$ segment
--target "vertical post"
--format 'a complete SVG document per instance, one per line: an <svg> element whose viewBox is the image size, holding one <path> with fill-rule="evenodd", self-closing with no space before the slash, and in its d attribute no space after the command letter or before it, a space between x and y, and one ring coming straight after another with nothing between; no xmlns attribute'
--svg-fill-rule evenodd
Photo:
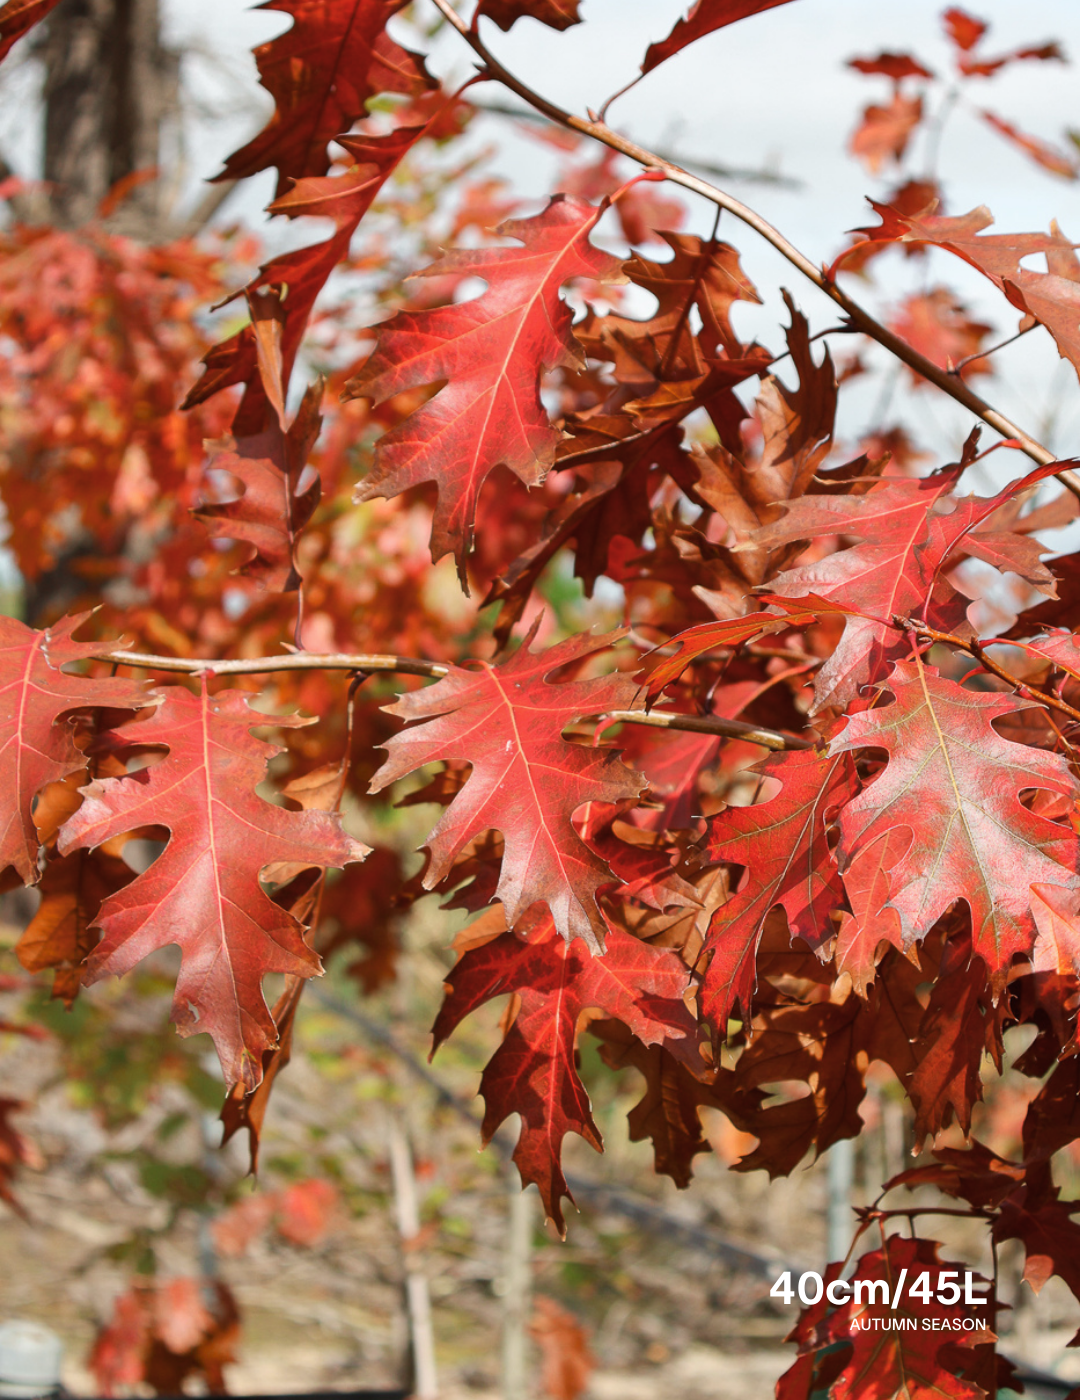
<svg viewBox="0 0 1080 1400"><path fill-rule="evenodd" d="M406 1297L413 1368L413 1394L420 1400L435 1400L438 1392L433 1330L428 1283L416 1251L416 1243L420 1230L418 1198L411 1154L406 1137L399 1120L395 1117L390 1120L389 1149L399 1231L403 1243Z"/></svg>
<svg viewBox="0 0 1080 1400"><path fill-rule="evenodd" d="M852 1139L843 1139L831 1145L827 1157L827 1252L829 1262L843 1260L851 1244L852 1226L851 1198L854 1162L854 1143Z"/></svg>
<svg viewBox="0 0 1080 1400"><path fill-rule="evenodd" d="M503 1313L501 1359L503 1400L526 1400L528 1392L528 1349L527 1332L531 1278L531 1259L533 1220L533 1194L523 1189L517 1169L511 1162L508 1166L508 1209L505 1266L502 1282Z"/></svg>

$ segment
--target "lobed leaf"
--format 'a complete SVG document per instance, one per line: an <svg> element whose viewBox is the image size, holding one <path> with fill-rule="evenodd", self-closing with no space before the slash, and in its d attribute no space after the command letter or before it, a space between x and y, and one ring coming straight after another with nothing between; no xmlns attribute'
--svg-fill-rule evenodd
<svg viewBox="0 0 1080 1400"><path fill-rule="evenodd" d="M621 634L576 636L540 654L529 650L536 626L517 651L499 666L479 661L471 671L456 666L432 687L403 695L386 710L414 723L385 744L389 756L372 780L373 793L433 761L465 760L473 771L427 839L431 860L423 882L427 890L438 884L467 844L489 828L501 830L506 846L495 896L505 905L507 922L513 924L537 901L545 901L564 939L582 938L593 949L601 948L605 924L595 899L600 888L613 879L605 862L596 856L572 825L573 814L590 801L617 802L638 796L643 782L609 750L573 744L563 738L563 729L575 719L631 707L636 691L634 681L622 674L577 681L552 682L552 674L612 645Z"/></svg>
<svg viewBox="0 0 1080 1400"><path fill-rule="evenodd" d="M168 687L151 718L116 739L169 750L160 763L123 777L98 780L85 789L84 805L60 828L60 854L94 847L143 825L164 826L171 835L161 856L129 885L106 900L96 921L103 937L87 961L87 984L110 974L121 975L158 948L177 942L183 952L172 1016L183 1036L205 1031L213 1038L228 1084L254 1089L262 1079L262 1056L276 1045L279 1035L262 994L262 980L270 971L309 977L320 971L319 956L305 943L298 919L272 902L259 883L259 872L276 860L322 867L363 859L368 849L345 834L336 815L315 811L289 812L255 794L269 758L280 750L252 736L254 726L303 726L300 716L264 716L250 709L248 695L236 690L209 695L205 683L199 697L180 687Z"/></svg>
<svg viewBox="0 0 1080 1400"><path fill-rule="evenodd" d="M863 1282L860 1302L849 1301L837 1307L823 1301L803 1311L792 1337L800 1346L800 1361L777 1383L777 1400L804 1400L808 1394L827 1394L830 1400L983 1400L986 1392L974 1382L964 1378L965 1362L972 1363L976 1348L995 1339L981 1315L989 1308L911 1303L906 1287L896 1309L890 1306L899 1280L914 1281L927 1272L935 1300L944 1266L937 1242L920 1238L906 1239L893 1235L881 1247L859 1258L851 1282ZM825 1276L826 1284L840 1276L841 1264L831 1264ZM948 1353L957 1347L962 1363L957 1367Z"/></svg>
<svg viewBox="0 0 1080 1400"><path fill-rule="evenodd" d="M421 57L399 46L385 33L388 21L404 7L408 0L264 0L261 8L286 14L295 21L288 31L254 49L261 82L274 98L276 110L264 131L228 158L218 179L241 179L273 166L278 170L277 196L287 195L290 179L325 175L330 166L329 141L346 132L366 111L367 100L383 91L416 96L434 84Z"/></svg>
<svg viewBox="0 0 1080 1400"><path fill-rule="evenodd" d="M45 18L55 7L59 0L8 0L0 10L0 62L5 58L14 44Z"/></svg>
<svg viewBox="0 0 1080 1400"><path fill-rule="evenodd" d="M780 793L764 802L745 807L730 807L711 820L703 851L710 860L732 862L747 868L744 883L712 917L705 947L710 959L704 976L701 1000L702 1017L721 1035L737 1005L748 1018L756 977L756 957L767 915L779 905L784 909L792 937L800 936L813 948L831 936L830 914L843 906L843 891L837 865L828 837L829 824L837 808L850 798L856 780L851 762L808 750L776 754L755 765L757 774L780 781Z"/></svg>
<svg viewBox="0 0 1080 1400"><path fill-rule="evenodd" d="M200 505L193 512L213 537L239 540L249 547L249 555L238 572L255 578L262 588L278 592L296 591L301 582L296 563L296 541L318 504L322 487L317 473L312 472L309 482L303 478L309 455L318 436L322 421L319 410L323 389L321 381L309 387L292 424L285 431L275 416L265 431L253 437L236 438L232 435L206 443L210 456L209 469L230 473L244 488L238 500Z"/></svg>
<svg viewBox="0 0 1080 1400"><path fill-rule="evenodd" d="M9 617L0 617L0 784L5 796L0 811L0 871L11 865L25 884L39 879L38 856L41 840L32 814L35 800L44 787L86 767L86 758L76 743L70 718L76 711L96 707L136 710L150 702L142 685L132 680L71 675L60 668L87 658L101 648L99 643L78 643L72 638L89 614L65 618L46 631L36 631Z"/></svg>
<svg viewBox="0 0 1080 1400"><path fill-rule="evenodd" d="M643 73L647 73L695 41L732 23L789 2L789 0L696 0L686 18L680 19L666 39L650 46L641 67Z"/></svg>
<svg viewBox="0 0 1080 1400"><path fill-rule="evenodd" d="M561 1168L561 1146L566 1133L575 1132L599 1151L603 1144L578 1072L575 1051L579 1020L587 1009L621 1021L645 1046L664 1044L682 1056L696 1056L696 1027L682 997L688 981L687 968L675 952L655 948L611 926L604 956L596 956L577 942L563 942L550 915L542 914L525 920L522 937L511 931L463 952L447 980L445 1000L433 1027L433 1053L467 1014L496 996L516 992L521 1005L500 1046L483 1072L480 1089L486 1103L483 1131L486 1142L509 1114L519 1113L523 1125L514 1156L524 1184L537 1183L547 1214L565 1235L562 1198L573 1200Z"/></svg>
<svg viewBox="0 0 1080 1400"><path fill-rule="evenodd" d="M356 501L394 495L427 481L436 481L439 490L430 544L435 561L453 551L463 581L478 496L487 474L502 463L528 485L539 484L554 461L559 434L549 421L539 393L542 372L576 360L571 311L558 296L563 283L578 276L610 281L620 276L618 260L592 246L588 236L607 206L594 207L557 194L539 217L502 223L496 233L520 240L521 247L452 251L422 272L424 276L458 275L484 278L488 288L473 300L431 310L399 312L379 329L377 348L359 375L347 384L348 395L382 401L406 390L447 381L431 400L379 440L374 469L357 490Z"/></svg>
<svg viewBox="0 0 1080 1400"><path fill-rule="evenodd" d="M528 17L556 30L562 31L582 21L579 12L580 0L481 0L476 12L477 17L489 18L504 31L508 31L519 18Z"/></svg>
<svg viewBox="0 0 1080 1400"><path fill-rule="evenodd" d="M1053 224L1050 233L988 234L984 232L994 221L985 205L955 218L932 213L933 207L916 214L869 201L882 222L877 226L858 230L869 243L913 243L942 247L976 268L998 286L1013 305L1045 326L1056 342L1060 356L1070 362L1080 377L1080 262L1070 240ZM1036 254L1045 255L1048 270L1043 272L1022 266L1022 260ZM867 245L854 244L856 253Z"/></svg>
<svg viewBox="0 0 1080 1400"><path fill-rule="evenodd" d="M894 700L850 717L843 732L829 747L834 755L860 748L884 749L889 757L884 771L840 812L842 867L868 845L897 828L910 835L907 845L889 871L889 905L900 917L905 947L925 936L954 900L964 900L971 912L974 954L985 962L995 988L1001 989L1014 955L1031 953L1037 931L1032 909L1032 884L1044 883L1071 891L1074 905L1080 894L1076 873L1079 848L1072 830L1031 811L1019 799L1030 788L1076 797L1078 786L1065 761L1054 754L1000 738L992 721L1031 705L1009 695L966 689L916 658L896 665L887 684Z"/></svg>

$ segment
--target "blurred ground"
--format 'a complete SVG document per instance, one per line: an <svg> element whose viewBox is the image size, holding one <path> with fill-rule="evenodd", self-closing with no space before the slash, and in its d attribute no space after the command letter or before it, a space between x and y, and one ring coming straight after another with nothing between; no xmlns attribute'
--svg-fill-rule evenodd
<svg viewBox="0 0 1080 1400"><path fill-rule="evenodd" d="M0 1207L0 1316L37 1319L59 1331L66 1345L68 1387L77 1396L97 1392L85 1363L95 1331L138 1270L172 1278L215 1268L236 1294L244 1317L240 1361L227 1374L238 1394L390 1386L401 1384L407 1340L403 1300L404 1257L395 1222L387 1144L391 1123L404 1122L414 1147L422 1216L421 1257L432 1294L441 1394L451 1400L497 1396L509 1177L497 1150L480 1151L476 1127L423 1080L429 1020L449 958L439 934L413 931L403 979L396 988L359 1004L340 973L302 1004L293 1061L276 1084L264 1133L258 1187L246 1180L247 1145L238 1140L217 1151L219 1127L191 1090L209 1072L200 1041L177 1042L168 1026L167 967L156 970L135 1000L118 984L92 989L86 1008L65 1019L47 1007L40 1016L61 1034L46 1041L4 1036L0 1064L4 1093L36 1104L17 1121L45 1153L45 1170L23 1172L17 1191L28 1218ZM825 1255L825 1165L770 1184L761 1173L738 1175L726 1166L748 1147L718 1118L706 1125L718 1153L697 1158L697 1178L686 1193L652 1174L650 1149L627 1141L625 1115L640 1093L635 1073L618 1078L604 1067L586 1035L582 1061L608 1151L600 1158L576 1138L567 1139L566 1170L609 1194L582 1191L564 1244L536 1219L532 1260L533 1289L567 1307L586 1327L597 1363L587 1394L595 1400L765 1400L795 1355L782 1341L797 1311L767 1297L771 1270L736 1267L722 1242L790 1264L820 1268ZM314 1177L333 1182L338 1197L324 1239L301 1246L266 1228L241 1258L214 1253L209 1223L230 1203ZM1080 1380L1080 1357L1063 1349L1077 1324L1069 1295L1057 1296L1055 1279L1033 1309L1022 1305L1006 1324L1009 1354ZM440 1054L430 1072L474 1113L478 1071L498 1039L497 1005L471 1019ZM856 1198L869 1198L862 1176L879 1182L889 1171L880 1123L867 1131L859 1153ZM395 1035L415 1068L317 997L348 997L380 1032ZM979 1267L981 1241L973 1235L963 1256ZM1015 1264L1005 1259L1006 1287L1015 1291ZM102 1020L75 1024L97 1004ZM958 1252L966 1241L956 1232L946 1238Z"/></svg>

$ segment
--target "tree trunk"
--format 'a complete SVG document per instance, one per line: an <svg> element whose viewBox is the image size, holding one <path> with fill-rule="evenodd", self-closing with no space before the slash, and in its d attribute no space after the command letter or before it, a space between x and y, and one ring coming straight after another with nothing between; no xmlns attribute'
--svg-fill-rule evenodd
<svg viewBox="0 0 1080 1400"><path fill-rule="evenodd" d="M178 63L161 42L159 0L63 0L51 17L42 52L45 69L44 177L51 190L50 220L63 227L76 227L96 217L103 199L113 190L123 195L110 222L126 233L150 239L161 223L159 182L150 178L125 189L123 182L152 171L158 163L163 121L177 112Z"/></svg>

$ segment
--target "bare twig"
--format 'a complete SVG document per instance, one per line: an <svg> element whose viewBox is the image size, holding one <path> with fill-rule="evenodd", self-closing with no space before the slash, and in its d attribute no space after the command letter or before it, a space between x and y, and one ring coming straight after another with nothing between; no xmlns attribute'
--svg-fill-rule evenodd
<svg viewBox="0 0 1080 1400"><path fill-rule="evenodd" d="M958 376L966 366L978 360L987 358L991 355L1020 339L1034 329L1038 322L1034 322L1019 331L985 350L981 350L967 356L957 363L949 366L948 373Z"/></svg>
<svg viewBox="0 0 1080 1400"><path fill-rule="evenodd" d="M920 1207L879 1209L875 1207L867 1208L867 1217L879 1221L895 1218L904 1218L913 1219L923 1215L966 1218L993 1218L993 1212L982 1208L975 1207L967 1208L942 1207L929 1205Z"/></svg>
<svg viewBox="0 0 1080 1400"><path fill-rule="evenodd" d="M101 649L92 659L146 670L193 675L253 675L310 670L336 670L413 675L435 680L445 676L453 669L448 664L394 655L290 653L280 656L228 659L170 657L115 649ZM625 710L606 713L603 724L628 723L742 739L775 750L802 749L813 747L812 742L783 732L715 716L702 717L661 711Z"/></svg>
<svg viewBox="0 0 1080 1400"><path fill-rule="evenodd" d="M865 310L760 214L718 187L621 135L591 113L587 118L576 116L531 89L498 61L475 32L454 11L448 0L434 0L435 5L482 61L487 76L507 88L553 122L590 137L623 154L648 169L658 170L668 179L729 211L772 245L817 288L843 309L854 327L874 339L921 376L947 394L1005 437L1014 439L1025 454L1041 466L1058 461L1056 455L974 392L960 377L933 363ZM1080 475L1067 468L1056 474L1067 488L1080 497Z"/></svg>
<svg viewBox="0 0 1080 1400"><path fill-rule="evenodd" d="M661 711L618 710L606 712L603 724L630 723L668 729L742 739L775 750L808 749L814 747L811 741L745 722L713 716L697 716Z"/></svg>
<svg viewBox="0 0 1080 1400"><path fill-rule="evenodd" d="M451 668L446 664L392 655L291 653L279 656L229 659L171 657L113 649L104 649L94 655L95 659L143 669L195 675L224 675L257 674L306 670L339 670L409 674L436 679L445 676Z"/></svg>
<svg viewBox="0 0 1080 1400"><path fill-rule="evenodd" d="M202 197L192 210L174 220L167 232L168 239L183 239L196 237L209 223L239 185L240 180L225 180L214 184Z"/></svg>
<svg viewBox="0 0 1080 1400"><path fill-rule="evenodd" d="M955 634L939 631L918 620L897 616L894 620L895 625L917 636L924 637L933 642L952 646L969 654L987 670L1023 694L1048 707L1069 715L1072 719L1080 721L1080 711L1058 697L1028 684L995 661L987 652L987 644L975 639L964 638Z"/></svg>
<svg viewBox="0 0 1080 1400"><path fill-rule="evenodd" d="M729 167L681 153L659 152L663 159L672 164L695 169L712 178L752 183L765 184L793 190L803 189L802 182L792 177L760 167ZM547 120L546 116L527 107L519 107L493 102L472 102L477 112L524 122L541 124Z"/></svg>

